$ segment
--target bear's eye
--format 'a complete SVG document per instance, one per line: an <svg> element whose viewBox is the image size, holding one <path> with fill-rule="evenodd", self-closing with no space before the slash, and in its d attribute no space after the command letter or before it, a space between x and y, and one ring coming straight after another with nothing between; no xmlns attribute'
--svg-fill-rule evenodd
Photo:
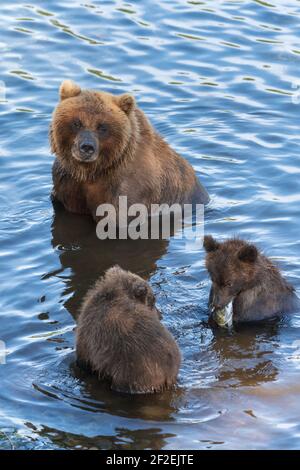
<svg viewBox="0 0 300 470"><path fill-rule="evenodd" d="M80 129L82 127L82 123L81 123L80 119L77 119L72 122L72 127L76 130Z"/></svg>
<svg viewBox="0 0 300 470"><path fill-rule="evenodd" d="M224 285L227 287L231 288L233 285L233 283L232 282L228 282Z"/></svg>
<svg viewBox="0 0 300 470"><path fill-rule="evenodd" d="M98 132L102 134L107 134L109 129L108 125L103 123L100 123L97 127Z"/></svg>

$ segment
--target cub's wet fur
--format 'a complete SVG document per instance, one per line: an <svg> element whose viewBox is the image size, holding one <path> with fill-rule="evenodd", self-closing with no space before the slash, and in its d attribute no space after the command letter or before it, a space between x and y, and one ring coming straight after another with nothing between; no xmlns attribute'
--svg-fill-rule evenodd
<svg viewBox="0 0 300 470"><path fill-rule="evenodd" d="M78 322L76 345L78 365L87 367L101 379L109 381L113 390L128 393L153 393L172 388L175 384L181 360L180 351L172 335L163 325L160 320L161 316L155 305L155 298L151 288L147 282L138 276L116 266L109 269L88 293L82 306Z"/></svg>
<svg viewBox="0 0 300 470"><path fill-rule="evenodd" d="M278 268L273 264L271 260L261 253L256 246L245 241L237 238L227 240L223 243L215 240L211 235L204 236L204 247L207 253L206 258L206 266L212 281L209 299L209 304L212 312L224 309L229 303L233 301L233 322L243 322L263 320L293 312L300 308L300 302L293 288L282 276Z"/></svg>

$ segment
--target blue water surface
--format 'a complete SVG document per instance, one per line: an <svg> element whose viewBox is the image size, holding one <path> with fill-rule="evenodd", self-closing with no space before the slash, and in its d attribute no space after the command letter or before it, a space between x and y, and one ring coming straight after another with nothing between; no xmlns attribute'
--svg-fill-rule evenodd
<svg viewBox="0 0 300 470"><path fill-rule="evenodd" d="M30 0L1 1L0 58L0 287L1 324L0 337L7 347L6 364L0 364L0 448L35 449L210 449L299 448L300 432L300 313L287 321L266 325L241 328L231 334L212 330L207 323L208 276L205 271L203 250L192 250L181 240L172 237L170 241L98 241L92 220L54 209L50 201L52 156L48 144L48 128L61 81L69 77L83 86L115 93L130 92L156 128L174 148L189 160L212 197L205 215L205 231L223 239L229 236L240 235L256 243L279 264L288 280L300 291L299 153L300 79L300 2L295 0L267 0L138 1ZM148 278L154 289L166 324L178 341L183 357L178 391L148 397L129 397L113 393L94 379L77 370L74 364L74 330L81 300L87 289L103 271L116 263Z"/></svg>

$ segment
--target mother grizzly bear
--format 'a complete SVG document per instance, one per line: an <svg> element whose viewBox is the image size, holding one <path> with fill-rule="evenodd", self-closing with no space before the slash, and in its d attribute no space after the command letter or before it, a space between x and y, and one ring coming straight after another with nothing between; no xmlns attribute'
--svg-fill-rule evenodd
<svg viewBox="0 0 300 470"><path fill-rule="evenodd" d="M119 196L127 196L128 206L137 203L146 205L148 212L151 204L168 204L207 203L209 198L205 189L199 182L192 167L172 149L153 128L142 111L137 107L134 98L127 94L117 96L99 91L83 90L72 81L66 80L60 86L60 101L54 112L50 130L51 150L57 155L53 167L53 197L61 202L67 210L75 213L92 215L97 220L96 211L99 204L109 203L118 208Z"/></svg>

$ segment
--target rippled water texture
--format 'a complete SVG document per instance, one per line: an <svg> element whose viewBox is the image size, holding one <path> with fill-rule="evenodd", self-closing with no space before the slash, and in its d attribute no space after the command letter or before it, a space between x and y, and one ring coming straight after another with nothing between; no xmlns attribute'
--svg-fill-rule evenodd
<svg viewBox="0 0 300 470"><path fill-rule="evenodd" d="M300 436L300 343L300 313L289 321L239 329L231 334L214 331L207 325L207 303L209 283L203 264L204 252L189 251L181 240L142 242L101 242L96 238L94 225L89 219L54 210L50 201L52 157L49 150L47 132L60 81L65 78L76 79L81 85L116 93L131 92L156 127L174 147L190 161L213 198L206 213L205 231L221 238L238 234L255 242L279 263L287 278L300 290L299 179L300 47L299 43L300 5L298 1L149 1L126 3L119 1L33 1L29 3L18 1L1 1L0 62L1 95L0 110L0 205L1 215L0 230L1 340L7 344L7 361L0 366L0 448L46 448L155 449L297 448ZM113 393L74 367L74 327L79 304L89 285L107 268L116 263L149 278L164 314L164 321L176 337L183 354L179 391L150 397L129 397Z"/></svg>

